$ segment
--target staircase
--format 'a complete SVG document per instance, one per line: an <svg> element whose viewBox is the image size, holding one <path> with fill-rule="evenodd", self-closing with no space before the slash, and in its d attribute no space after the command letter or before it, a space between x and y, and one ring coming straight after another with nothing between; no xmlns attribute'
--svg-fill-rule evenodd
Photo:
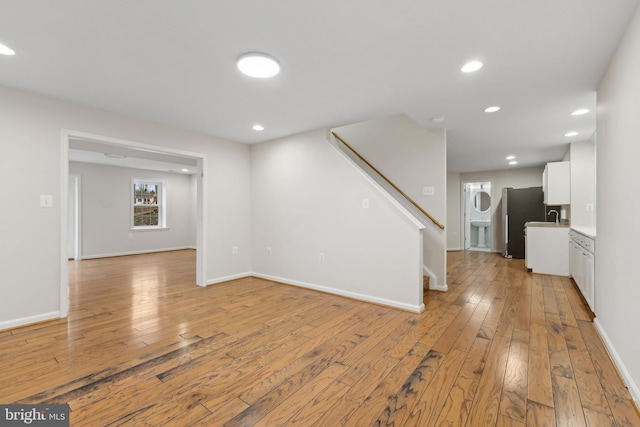
<svg viewBox="0 0 640 427"><path fill-rule="evenodd" d="M423 275L423 301L426 300L426 294L429 289L429 281L430 277L425 275L424 277Z"/></svg>

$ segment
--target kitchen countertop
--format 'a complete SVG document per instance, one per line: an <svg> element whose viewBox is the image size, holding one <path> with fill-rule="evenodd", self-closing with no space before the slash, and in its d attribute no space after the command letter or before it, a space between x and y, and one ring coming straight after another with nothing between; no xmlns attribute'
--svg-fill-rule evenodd
<svg viewBox="0 0 640 427"><path fill-rule="evenodd" d="M571 225L571 229L587 237L594 239L596 238L596 228L594 227L573 226L572 227Z"/></svg>
<svg viewBox="0 0 640 427"><path fill-rule="evenodd" d="M527 222L525 223L525 227L540 227L566 228L570 227L566 224L551 222L546 222L530 221L532 222Z"/></svg>

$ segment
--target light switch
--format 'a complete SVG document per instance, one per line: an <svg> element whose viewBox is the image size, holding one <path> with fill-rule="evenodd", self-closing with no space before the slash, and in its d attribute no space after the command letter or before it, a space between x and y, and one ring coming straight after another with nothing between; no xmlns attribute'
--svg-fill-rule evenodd
<svg viewBox="0 0 640 427"><path fill-rule="evenodd" d="M369 199L362 199L362 208L364 209L368 209L369 207Z"/></svg>
<svg viewBox="0 0 640 427"><path fill-rule="evenodd" d="M50 208L53 206L52 195L40 195L40 207Z"/></svg>
<svg viewBox="0 0 640 427"><path fill-rule="evenodd" d="M435 188L432 186L426 186L428 187L423 187L423 195L427 196L431 196L435 195Z"/></svg>

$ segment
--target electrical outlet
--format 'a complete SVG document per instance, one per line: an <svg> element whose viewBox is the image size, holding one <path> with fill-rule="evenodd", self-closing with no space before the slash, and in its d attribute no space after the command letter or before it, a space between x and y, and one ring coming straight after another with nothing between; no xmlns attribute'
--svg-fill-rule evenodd
<svg viewBox="0 0 640 427"><path fill-rule="evenodd" d="M364 209L368 209L369 207L369 199L362 199L362 208Z"/></svg>
<svg viewBox="0 0 640 427"><path fill-rule="evenodd" d="M321 262L325 262L325 254L323 253L319 253L319 261Z"/></svg>
<svg viewBox="0 0 640 427"><path fill-rule="evenodd" d="M233 246L232 249L232 254L234 255L238 255L239 251L238 247L237 246Z"/></svg>
<svg viewBox="0 0 640 427"><path fill-rule="evenodd" d="M266 249L268 257L269 256L273 255L272 254L272 249L271 247L267 247Z"/></svg>
<svg viewBox="0 0 640 427"><path fill-rule="evenodd" d="M586 206L586 211L589 212L593 212L594 210L594 204L592 203L587 203Z"/></svg>

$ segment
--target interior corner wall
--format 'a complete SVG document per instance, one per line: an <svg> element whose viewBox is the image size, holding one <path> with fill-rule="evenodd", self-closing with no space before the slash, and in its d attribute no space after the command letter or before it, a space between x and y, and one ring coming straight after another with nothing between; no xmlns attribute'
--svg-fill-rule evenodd
<svg viewBox="0 0 640 427"><path fill-rule="evenodd" d="M597 234L595 246L595 297L596 323L636 402L640 402L640 340L634 338L636 325L640 324L640 289L637 270L638 256L637 244L640 239L640 228L638 224L640 201L638 194L640 142L640 78L640 8L635 14L598 88L596 161L597 169Z"/></svg>
<svg viewBox="0 0 640 427"><path fill-rule="evenodd" d="M447 239L447 250L462 250L463 248L461 241L461 224L460 220L461 206L461 188L460 173L447 173L447 227L446 231Z"/></svg>
<svg viewBox="0 0 640 427"><path fill-rule="evenodd" d="M460 174L460 185L469 182L483 182L487 181L491 182L491 195L492 247L492 252L500 252L503 239L503 235L502 231L504 227L502 215L502 188L517 188L542 187L542 174L545 166L540 167L518 168L512 168L501 170L488 171ZM462 219L460 210L457 211L458 223L462 225ZM461 233L459 246L464 247L464 237Z"/></svg>
<svg viewBox="0 0 640 427"><path fill-rule="evenodd" d="M191 232L192 212L195 206L193 200L192 179L189 175L76 162L70 162L69 167L70 173L81 175L81 211L82 251L81 258L88 258L123 255L189 248L196 247L196 236ZM161 180L166 183L166 212L167 228L162 230L130 230L131 218L131 181L134 177L153 180Z"/></svg>
<svg viewBox="0 0 640 427"><path fill-rule="evenodd" d="M61 136L63 129L198 153L206 156L208 166L205 172L207 212L206 258L207 280L214 281L247 273L251 271L250 249L250 148L245 145L82 106L8 87L0 87L0 139L3 145L3 154L0 158L0 192L3 198L3 206L12 208L0 209L0 278L0 329L57 317L60 313L61 261L61 222L64 209L61 205L63 164ZM53 208L40 208L40 195L52 195ZM239 255L232 255L231 246L239 246Z"/></svg>
<svg viewBox="0 0 640 427"><path fill-rule="evenodd" d="M420 309L422 294L421 248L422 236L416 223L412 222L359 170L327 140L326 131L321 130L263 143L252 146L252 203L253 269L257 276L415 311ZM365 200L368 207L362 207Z"/></svg>

